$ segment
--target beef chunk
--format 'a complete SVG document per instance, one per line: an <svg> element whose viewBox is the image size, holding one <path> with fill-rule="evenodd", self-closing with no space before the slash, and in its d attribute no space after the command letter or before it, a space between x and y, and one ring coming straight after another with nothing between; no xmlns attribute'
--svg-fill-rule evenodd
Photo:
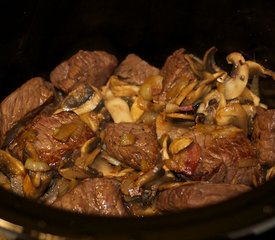
<svg viewBox="0 0 275 240"><path fill-rule="evenodd" d="M63 62L54 69L50 74L50 78L54 86L63 91L67 93L71 91L78 83L83 82L87 83L94 86L99 87L105 84L109 76L111 75L117 64L117 60L115 56L103 51L86 51L80 50L80 51L67 60Z"/></svg>
<svg viewBox="0 0 275 240"><path fill-rule="evenodd" d="M9 150L19 159L24 160L24 153L31 147L36 153L40 160L46 162L52 166L57 165L62 159L77 155L76 153L80 150L81 146L89 139L95 135L86 124L84 124L76 114L72 112L62 112L52 115L40 114L31 122L25 128L14 140L9 146Z"/></svg>
<svg viewBox="0 0 275 240"><path fill-rule="evenodd" d="M193 180L200 181L207 181L215 183L229 183L253 185L257 185L256 179L260 179L261 174L260 169L256 155L256 151L249 139L239 130L233 127L218 127L205 125L192 128L189 132L184 134L183 137L193 138L193 142L190 146L176 154L169 160L165 160L168 168L178 173L182 173Z"/></svg>
<svg viewBox="0 0 275 240"><path fill-rule="evenodd" d="M70 191L55 201L52 206L55 207L86 214L106 215L111 216L125 216L126 212L125 208L123 204L120 192L120 185L117 181L105 178L96 178L92 179L87 179L83 181Z"/></svg>
<svg viewBox="0 0 275 240"><path fill-rule="evenodd" d="M115 72L116 75L123 79L127 82L131 84L140 85L144 83L144 80L150 76L156 75L159 73L159 69L153 66L152 66L145 61L141 59L141 58L134 54L129 54L121 63L118 67Z"/></svg>
<svg viewBox="0 0 275 240"><path fill-rule="evenodd" d="M270 167L275 165L275 109L265 110L261 108L258 108L257 111L256 117L254 123L252 138L255 143L259 160L261 164Z"/></svg>
<svg viewBox="0 0 275 240"><path fill-rule="evenodd" d="M105 132L104 142L106 146L106 149L109 155L130 166L136 169L145 171L151 168L155 165L158 160L160 151L158 144L156 135L153 127L145 124L125 123L120 123L116 124L115 123L107 125Z"/></svg>
<svg viewBox="0 0 275 240"><path fill-rule="evenodd" d="M201 207L218 203L227 200L247 191L251 189L248 186L239 184L225 184L203 183L192 183L165 190L160 193L157 200L156 207L161 211L169 212Z"/></svg>
<svg viewBox="0 0 275 240"><path fill-rule="evenodd" d="M43 106L53 100L54 94L54 90L51 84L45 81L40 77L36 77L29 80L19 88L12 93L4 99L0 106L0 145L8 143L15 135L19 127L36 113Z"/></svg>
<svg viewBox="0 0 275 240"><path fill-rule="evenodd" d="M164 65L161 70L160 75L164 76L163 83L163 88L164 92L168 90L177 80L178 79L183 76L186 78L191 80L196 78L191 68L189 63L186 59L185 54L185 50L183 49L177 49L173 54L168 57Z"/></svg>

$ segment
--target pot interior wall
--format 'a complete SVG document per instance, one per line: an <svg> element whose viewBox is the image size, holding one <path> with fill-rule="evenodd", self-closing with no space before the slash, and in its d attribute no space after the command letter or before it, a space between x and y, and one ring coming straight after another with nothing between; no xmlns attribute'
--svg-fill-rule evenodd
<svg viewBox="0 0 275 240"><path fill-rule="evenodd" d="M27 1L4 1L0 16L2 33L1 43L0 72L1 88L0 93L1 99L29 78L34 76L41 75L47 77L48 72L62 60L68 57L80 49L92 50L103 49L116 54L121 60L127 53L135 52L148 61L160 67L167 56L176 49L182 47L200 56L211 46L216 46L219 50L217 58L221 65L225 65L224 56L231 51L240 51L248 58L256 60L268 67L275 67L274 47L275 32L273 28L275 24L275 15L272 1L259 1L253 0L248 3L244 1L213 0L209 1L181 1L177 0L163 1L152 0L128 1L89 1L85 0L73 1L31 0ZM267 81L262 88L269 89L275 86L272 82ZM269 104L275 104L271 101L267 100ZM267 95L274 94L269 91Z"/></svg>

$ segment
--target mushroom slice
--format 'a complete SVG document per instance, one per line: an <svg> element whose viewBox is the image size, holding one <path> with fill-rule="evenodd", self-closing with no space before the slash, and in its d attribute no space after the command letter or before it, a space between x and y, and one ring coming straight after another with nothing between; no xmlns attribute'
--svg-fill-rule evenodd
<svg viewBox="0 0 275 240"><path fill-rule="evenodd" d="M169 150L172 154L176 154L180 152L182 150L189 146L193 141L193 139L189 138L177 138L176 140L175 138L169 146Z"/></svg>
<svg viewBox="0 0 275 240"><path fill-rule="evenodd" d="M63 111L73 111L77 114L80 115L91 111L95 109L98 105L102 99L102 96L100 92L96 87L90 86L86 84L80 84L79 86L69 93L67 97L65 98L61 104L61 108L57 109L54 114L56 114Z"/></svg>
<svg viewBox="0 0 275 240"><path fill-rule="evenodd" d="M106 107L115 123L126 122L133 122L132 115L131 117L130 109L126 101L121 98L117 97L115 97L104 101Z"/></svg>
<svg viewBox="0 0 275 240"><path fill-rule="evenodd" d="M5 151L4 150L0 150L0 171L2 171L7 177L11 178L18 175L25 175L25 170L24 166L21 161L18 160Z"/></svg>
<svg viewBox="0 0 275 240"><path fill-rule="evenodd" d="M26 174L23 181L23 188L24 196L33 199L37 199L44 193L50 182L52 178L52 174L50 173L42 173L44 174L39 174L38 179L39 177L39 186L36 186L32 180L32 179L29 174Z"/></svg>
<svg viewBox="0 0 275 240"><path fill-rule="evenodd" d="M275 177L275 166L272 167L268 169L265 177L266 181L268 181Z"/></svg>
<svg viewBox="0 0 275 240"><path fill-rule="evenodd" d="M263 77L266 75L272 77L274 81L275 79L275 72L274 72L270 70L265 68L261 65L260 64L253 61L246 61L247 66L248 64L249 70L250 78L253 78L254 75L257 75Z"/></svg>
<svg viewBox="0 0 275 240"><path fill-rule="evenodd" d="M211 124L214 123L215 119L216 112L220 109L226 106L226 102L225 98L223 94L217 90L213 90L206 96L205 96L199 107L197 111L198 116L199 115L203 114L204 118L204 122L207 123Z"/></svg>
<svg viewBox="0 0 275 240"><path fill-rule="evenodd" d="M166 99L168 100L175 99L181 92L189 83L189 79L183 76L179 78L178 78L171 88L167 91L166 95Z"/></svg>
<svg viewBox="0 0 275 240"><path fill-rule="evenodd" d="M233 64L235 68L236 67L239 66L240 63L241 65L245 63L245 60L241 53L237 52L233 52L231 53L228 55L227 55L226 59L229 64Z"/></svg>
<svg viewBox="0 0 275 240"><path fill-rule="evenodd" d="M201 76L203 72L203 67L204 67L203 63L201 59L192 54L185 54L184 56L185 58L188 62L191 69L193 73L199 77L201 77Z"/></svg>
<svg viewBox="0 0 275 240"><path fill-rule="evenodd" d="M186 98L183 102L182 104L185 105L189 105L193 104L199 100L202 97L211 91L211 86L204 84L202 84L188 94Z"/></svg>
<svg viewBox="0 0 275 240"><path fill-rule="evenodd" d="M193 121L195 118L195 116L194 115L179 113L169 113L165 115L167 116L165 117L177 119L189 120Z"/></svg>
<svg viewBox="0 0 275 240"><path fill-rule="evenodd" d="M180 105L191 91L193 90L198 83L198 81L197 80L193 80L192 82L191 80L191 84L190 82L185 88L184 87L174 101L175 104Z"/></svg>
<svg viewBox="0 0 275 240"><path fill-rule="evenodd" d="M244 90L247 85L249 76L249 68L248 64L244 63L244 64L235 65L237 66L233 74L233 77L229 77L224 83L224 94L226 99L228 100L233 99L238 97L242 94Z"/></svg>
<svg viewBox="0 0 275 240"><path fill-rule="evenodd" d="M81 156L76 159L75 161L75 165L80 168L86 169L90 166L91 166L94 161L99 154L101 153L101 149L99 146L100 142L100 138L96 137L93 137L84 143L81 149Z"/></svg>
<svg viewBox="0 0 275 240"><path fill-rule="evenodd" d="M170 157L168 151L168 145L169 135L165 134L164 133L161 137L160 141L161 143L162 148L161 151L162 156L162 160L167 159L171 158Z"/></svg>
<svg viewBox="0 0 275 240"><path fill-rule="evenodd" d="M239 99L240 97L240 101L242 101L243 99L244 102L248 100L249 101L255 105L253 106L258 106L260 103L260 98L256 95L249 89L246 87L243 92L240 96Z"/></svg>
<svg viewBox="0 0 275 240"><path fill-rule="evenodd" d="M216 47L212 47L206 51L203 58L203 62L204 70L211 73L219 72L221 69L216 65L214 56L217 51L217 49Z"/></svg>
<svg viewBox="0 0 275 240"><path fill-rule="evenodd" d="M162 85L163 77L159 75L154 75L156 76L151 76L147 78L143 84L141 85L139 93L145 100L150 101L157 95L161 93L162 89Z"/></svg>
<svg viewBox="0 0 275 240"><path fill-rule="evenodd" d="M114 95L114 96L118 97L135 96L138 94L140 87L138 86L129 84L124 81L119 80L117 76L113 75L114 76L111 76L108 83L110 89Z"/></svg>
<svg viewBox="0 0 275 240"><path fill-rule="evenodd" d="M80 119L92 130L95 132L97 131L100 125L104 120L104 116L101 112L99 113L98 113L94 111L90 112L79 115Z"/></svg>
<svg viewBox="0 0 275 240"><path fill-rule="evenodd" d="M135 98L135 99L131 107L130 114L131 112L131 116L134 122L135 122L143 115L144 111L144 110L140 108L138 102L138 98Z"/></svg>
<svg viewBox="0 0 275 240"><path fill-rule="evenodd" d="M58 172L62 177L69 180L82 179L94 177L98 176L98 172L93 169L87 169L80 168L75 165L76 166L65 168L59 169Z"/></svg>
<svg viewBox="0 0 275 240"><path fill-rule="evenodd" d="M141 196L143 191L142 187L160 177L164 175L165 171L162 169L163 165L164 164L160 163L153 168L148 171L144 173L144 172L135 173L126 178L121 184L121 190L124 195L133 197L137 196Z"/></svg>
<svg viewBox="0 0 275 240"><path fill-rule="evenodd" d="M248 117L246 112L242 106L240 104L236 103L230 103L225 106L225 107L220 109L217 111L215 119L216 119L217 125L223 126L228 125L232 125L237 127L241 129L243 129L244 133L247 134L248 126Z"/></svg>

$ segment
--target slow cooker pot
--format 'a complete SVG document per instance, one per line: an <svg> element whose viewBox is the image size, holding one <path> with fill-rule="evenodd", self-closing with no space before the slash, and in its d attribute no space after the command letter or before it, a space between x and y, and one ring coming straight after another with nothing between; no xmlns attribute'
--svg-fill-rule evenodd
<svg viewBox="0 0 275 240"><path fill-rule="evenodd" d="M129 53L133 52L160 68L168 54L182 46L190 52L201 56L210 46L218 47L217 60L220 65L226 67L224 58L230 51L240 51L246 58L253 59L271 69L275 69L275 8L272 1L228 1L224 0L214 1L158 1L154 0L126 1L88 1L83 0L71 1L27 0L29 1L2 1L1 13L0 66L0 93L2 99L28 79L34 76L42 76L48 79L48 73L59 63L81 49L90 50L105 50L114 54L121 60ZM271 236L275 223L275 179L260 187L229 201L213 206L176 213L163 216L138 218L121 218L86 216L51 208L17 196L0 188L0 235L13 239L51 239L55 237L74 239L167 239L171 238L190 239L237 239L254 236ZM260 91L263 102L274 108L275 83L268 78L261 82Z"/></svg>

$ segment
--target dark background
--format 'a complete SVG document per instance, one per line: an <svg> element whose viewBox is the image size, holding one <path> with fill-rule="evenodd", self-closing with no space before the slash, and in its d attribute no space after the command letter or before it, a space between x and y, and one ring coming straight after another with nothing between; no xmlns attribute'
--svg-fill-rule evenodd
<svg viewBox="0 0 275 240"><path fill-rule="evenodd" d="M236 1L232 0L206 1L183 1L171 0L167 1L149 0L108 1L62 0L57 1L49 0L30 0L24 1L2 0L0 4L0 27L1 31L0 46L0 99L5 96L29 78L38 75L46 76L62 60L68 57L80 49L104 49L117 55L120 60L129 52L135 52L148 61L160 67L168 54L178 48L183 47L201 57L209 47L216 46L219 50L217 57L222 64L225 55L231 51L241 51L247 58L254 59L262 63L267 67L275 67L275 48L274 44L275 38L275 14L273 1Z"/></svg>
<svg viewBox="0 0 275 240"><path fill-rule="evenodd" d="M167 56L176 49L182 47L201 57L209 47L214 46L218 47L217 60L221 65L225 66L224 56L232 51L241 51L246 58L255 60L263 64L267 67L275 69L275 9L273 1L254 0L248 1L221 0L197 1L178 1L174 0L164 1L155 0L123 1L107 1L101 0L93 1L77 0L73 1L57 0L29 0L25 1L1 0L0 5L0 100L2 99L28 79L38 75L48 78L48 73L59 63L73 54L80 49L93 50L105 50L114 54L121 60L127 53L134 52L152 64L161 67ZM273 105L275 83L268 79L262 85L261 92L266 96L265 102ZM274 230L264 235L270 239ZM250 235L248 239L252 239Z"/></svg>

